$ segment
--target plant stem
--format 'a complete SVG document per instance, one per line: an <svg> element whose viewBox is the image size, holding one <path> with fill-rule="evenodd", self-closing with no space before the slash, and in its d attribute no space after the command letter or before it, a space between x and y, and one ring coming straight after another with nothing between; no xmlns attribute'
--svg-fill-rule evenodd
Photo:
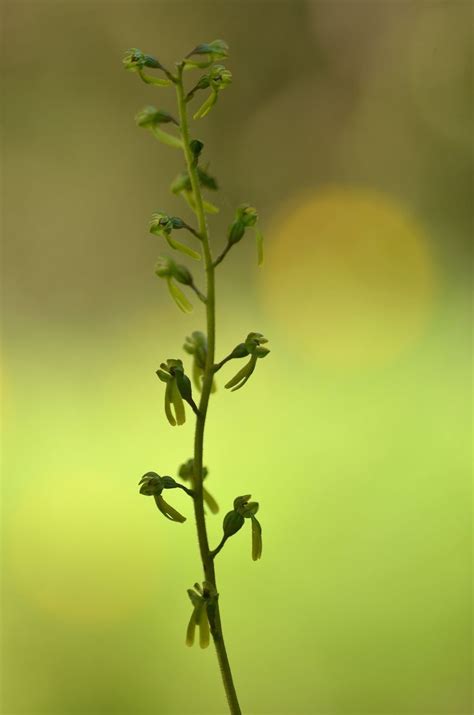
<svg viewBox="0 0 474 715"><path fill-rule="evenodd" d="M182 77L183 64L178 66L178 75L176 85L181 132L188 171L194 196L200 236L202 240L207 282L206 318L207 322L207 355L198 414L196 420L194 451L194 507L199 546L205 580L211 583L217 591L217 586L213 559L210 552L204 512L203 487L203 451L205 424L214 374L215 340L215 277L207 224L200 187L191 149L185 96ZM232 715L242 715L240 709L225 645L220 615L218 598L208 612L211 632L215 646L229 708Z"/></svg>

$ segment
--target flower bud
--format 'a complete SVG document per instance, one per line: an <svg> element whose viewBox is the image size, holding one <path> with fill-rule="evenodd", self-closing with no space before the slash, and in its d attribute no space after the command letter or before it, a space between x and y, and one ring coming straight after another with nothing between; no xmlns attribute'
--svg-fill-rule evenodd
<svg viewBox="0 0 474 715"><path fill-rule="evenodd" d="M245 227L243 223L238 220L234 220L234 221L229 228L228 235L228 243L231 245L238 243L243 237L245 233Z"/></svg>
<svg viewBox="0 0 474 715"><path fill-rule="evenodd" d="M237 359L245 357L249 355L249 351L245 343L240 343L240 344L236 346L230 354L230 358L235 359Z"/></svg>
<svg viewBox="0 0 474 715"><path fill-rule="evenodd" d="M195 139L190 142L190 147L193 157L193 165L196 166L199 159L199 157L202 152L204 145L201 141Z"/></svg>
<svg viewBox="0 0 474 715"><path fill-rule="evenodd" d="M238 511L232 510L227 513L224 518L223 523L223 528L224 536L228 538L236 533L241 529L244 524L245 519Z"/></svg>

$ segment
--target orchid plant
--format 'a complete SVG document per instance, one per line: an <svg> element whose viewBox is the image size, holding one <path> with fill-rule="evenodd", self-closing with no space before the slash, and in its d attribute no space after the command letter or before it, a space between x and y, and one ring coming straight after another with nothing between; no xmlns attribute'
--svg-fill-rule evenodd
<svg viewBox="0 0 474 715"><path fill-rule="evenodd" d="M255 208L245 203L238 207L228 228L226 245L215 259L211 247L208 218L220 210L215 204L203 198L204 191L217 191L217 181L200 162L205 145L191 135L188 105L204 93L204 99L193 113L193 120L200 121L214 108L222 93L232 82L231 72L221 63L228 58L228 46L223 40L198 45L170 70L157 59L135 48L129 49L123 59L125 69L138 75L144 83L161 89L175 87L178 119L162 109L147 105L136 114L136 125L147 130L160 142L184 153L185 168L170 185L172 193L182 198L195 216L195 227L181 218L156 210L151 217L149 229L152 234L165 241L168 248L190 260L204 263L206 282L205 292L199 289L189 268L168 256L159 256L155 271L157 277L165 281L171 297L181 311L190 312L194 307L185 291L191 292L204 307L206 318L206 333L196 330L184 341L184 351L193 359L189 378L181 358L167 358L155 372L164 385L164 411L169 424L174 427L185 423L187 407L191 409L195 420L194 455L178 467L177 475L182 481L154 471L145 472L139 483L140 494L152 496L161 514L171 521L182 524L187 519L163 498L165 490L181 489L190 497L194 510L204 580L188 590L192 610L186 633L186 644L192 647L198 627L200 647L206 648L213 637L229 709L233 715L241 712L224 640L216 575L216 558L229 538L235 535L248 521L251 526L251 555L255 562L262 556L262 528L256 515L260 507L248 494L236 497L231 508L224 517L222 539L214 549L210 548L206 524L205 505L214 516L219 510L217 502L204 485L208 470L203 464L205 426L210 396L216 389L216 375L228 362L247 358L247 362L225 384L226 390L235 391L243 387L255 371L258 361L268 355L267 341L261 333L251 332L222 359L216 363L215 354L216 331L215 314L216 297L215 284L216 270L232 248L253 230L256 237L258 264L263 262L263 241ZM185 89L185 76L201 70L201 75L189 90ZM177 231L190 239L192 245L175 237Z"/></svg>

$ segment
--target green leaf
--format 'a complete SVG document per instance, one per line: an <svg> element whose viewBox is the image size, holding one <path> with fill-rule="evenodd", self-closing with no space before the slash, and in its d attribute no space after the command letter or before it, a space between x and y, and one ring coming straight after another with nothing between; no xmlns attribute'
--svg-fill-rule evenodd
<svg viewBox="0 0 474 715"><path fill-rule="evenodd" d="M192 312L193 308L192 305L178 286L174 282L170 277L167 281L169 291L173 299L181 310L186 313Z"/></svg>

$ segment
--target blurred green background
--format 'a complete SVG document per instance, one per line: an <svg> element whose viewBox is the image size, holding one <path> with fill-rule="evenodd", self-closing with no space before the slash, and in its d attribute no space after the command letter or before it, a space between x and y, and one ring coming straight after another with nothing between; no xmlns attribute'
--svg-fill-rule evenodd
<svg viewBox="0 0 474 715"><path fill-rule="evenodd" d="M471 3L418 1L86 2L15 0L4 4L2 66L4 93L4 200L2 405L3 409L3 599L3 714L10 715L124 714L217 715L227 711L213 650L186 649L184 639L191 608L185 590L201 577L193 519L184 493L171 502L190 517L184 525L168 523L136 488L140 475L150 469L171 475L192 453L192 419L181 429L170 427L163 416L163 389L154 372L163 359L180 356L184 337L203 326L203 310L181 316L152 270L163 245L146 231L149 217L157 208L191 218L167 187L182 165L181 156L134 126L134 112L149 103L175 112L173 91L148 87L120 67L124 50L135 45L171 66L200 41L227 39L234 80L208 118L192 126L220 183L220 214L209 219L217 251L224 245L226 228L239 202L257 205L266 239L265 265L257 269L253 240L240 243L218 271L218 356L222 357L252 329L266 333L272 351L243 390L231 395L222 388L233 367L224 369L209 413L205 460L210 470L208 485L226 513L235 495L249 493L260 502L265 550L261 562L250 561L250 532L242 529L217 559L226 640L245 715L467 715L471 713L470 482L470 243L472 227ZM221 516L208 519L212 544L221 537Z"/></svg>

